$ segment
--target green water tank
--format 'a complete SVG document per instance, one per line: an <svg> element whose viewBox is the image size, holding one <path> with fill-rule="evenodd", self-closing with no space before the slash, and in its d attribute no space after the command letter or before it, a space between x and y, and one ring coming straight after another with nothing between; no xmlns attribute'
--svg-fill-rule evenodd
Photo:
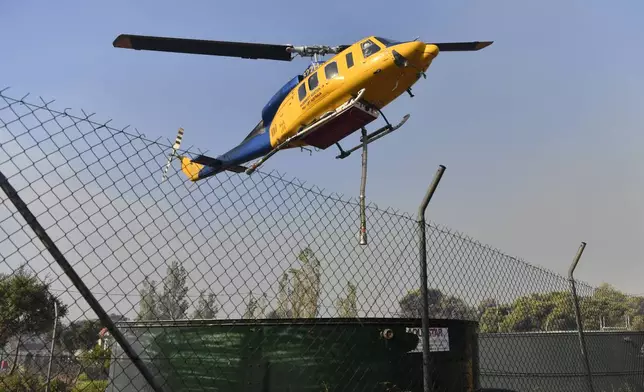
<svg viewBox="0 0 644 392"><path fill-rule="evenodd" d="M134 348L168 391L178 392L191 391L252 392L357 391L423 391L421 324L419 319L370 319L291 319L265 320L220 320L173 322L119 323ZM478 369L477 323L469 321L432 319L430 336L432 375L435 390L443 392L473 392L479 388ZM116 352L110 371L111 387L114 391L140 391L145 382L122 352Z"/></svg>

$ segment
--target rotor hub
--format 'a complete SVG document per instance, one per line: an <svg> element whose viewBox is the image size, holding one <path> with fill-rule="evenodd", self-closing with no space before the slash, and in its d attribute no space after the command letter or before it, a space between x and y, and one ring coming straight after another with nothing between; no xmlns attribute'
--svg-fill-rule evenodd
<svg viewBox="0 0 644 392"><path fill-rule="evenodd" d="M310 46L294 46L287 48L287 52L298 54L302 56L312 57L317 55L322 56L329 54L336 54L345 48L342 46L335 46L315 45Z"/></svg>

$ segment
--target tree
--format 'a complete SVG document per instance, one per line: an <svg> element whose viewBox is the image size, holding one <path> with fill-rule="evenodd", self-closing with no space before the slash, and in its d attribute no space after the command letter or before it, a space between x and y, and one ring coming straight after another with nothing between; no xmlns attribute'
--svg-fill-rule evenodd
<svg viewBox="0 0 644 392"><path fill-rule="evenodd" d="M480 318L480 332L525 332L532 331L577 330L574 307L570 291L555 291L546 293L536 293L523 296L508 304L499 304L495 307L489 306L479 306L479 311L485 308ZM592 295L579 298L581 313L584 329L591 330L597 330L600 326L600 317L609 326L625 326L626 316L631 318L630 328L636 330L644 330L644 297L630 297L611 286L607 284L601 284Z"/></svg>
<svg viewBox="0 0 644 392"><path fill-rule="evenodd" d="M357 317L358 315L356 299L357 299L356 290L356 286L349 281L347 284L347 293L345 298L339 298L336 302L336 307L339 317Z"/></svg>
<svg viewBox="0 0 644 392"><path fill-rule="evenodd" d="M99 333L102 327L100 320L80 320L72 322L67 326L61 328L60 341L65 349L73 353L77 350L89 350L96 345Z"/></svg>
<svg viewBox="0 0 644 392"><path fill-rule="evenodd" d="M463 300L455 296L445 295L439 290L430 288L427 292L428 296L429 318L449 318L464 319L476 316L476 311L468 306ZM422 317L422 300L421 291L417 289L408 292L399 302L402 317L418 318Z"/></svg>
<svg viewBox="0 0 644 392"><path fill-rule="evenodd" d="M631 327L633 330L640 331L644 331L644 315L637 315L631 319Z"/></svg>
<svg viewBox="0 0 644 392"><path fill-rule="evenodd" d="M259 319L264 313L267 306L266 296L267 296L264 292L260 298L255 298L252 292L250 292L247 297L246 308L242 318L247 319Z"/></svg>
<svg viewBox="0 0 644 392"><path fill-rule="evenodd" d="M494 298L484 298L479 304L477 308L477 314L478 318L481 318L486 311L490 308L497 308L499 305L498 301Z"/></svg>
<svg viewBox="0 0 644 392"><path fill-rule="evenodd" d="M550 311L550 304L544 301L536 295L520 297L513 305L509 314L504 318L499 327L499 332L523 332L544 330L545 320Z"/></svg>
<svg viewBox="0 0 644 392"><path fill-rule="evenodd" d="M297 257L301 264L299 269L291 269L290 271L293 275L293 298L292 305L293 317L298 318L304 317L305 318L316 317L319 308L321 263L310 248L306 247L299 253Z"/></svg>
<svg viewBox="0 0 644 392"><path fill-rule="evenodd" d="M299 263L299 268L290 268L281 275L278 281L277 307L266 315L269 318L291 318L316 317L319 310L319 304L321 289L321 261L315 254L310 247L305 247L297 256Z"/></svg>
<svg viewBox="0 0 644 392"><path fill-rule="evenodd" d="M401 317L414 318L418 318L422 317L422 302L421 291L419 289L410 291L398 302L401 310ZM441 291L436 289L428 289L427 293L430 318L435 314L443 295Z"/></svg>
<svg viewBox="0 0 644 392"><path fill-rule="evenodd" d="M166 275L161 282L161 292L157 292L156 282L146 277L139 291L141 298L137 320L170 320L183 319L187 318L187 312L189 305L187 298L188 289L187 284L188 271L175 260L167 268Z"/></svg>
<svg viewBox="0 0 644 392"><path fill-rule="evenodd" d="M609 284L603 283L594 292L592 296L580 299L583 318L584 318L584 327L587 329L599 329L600 323L600 318L602 318L606 326L625 325L625 316L630 314L629 298L623 293L617 290Z"/></svg>
<svg viewBox="0 0 644 392"><path fill-rule="evenodd" d="M171 320L184 319L187 317L186 313L189 307L187 299L188 288L186 284L188 274L184 267L180 265L178 261L175 260L168 266L166 275L162 282L163 292L158 298L157 317L164 320L173 319Z"/></svg>
<svg viewBox="0 0 644 392"><path fill-rule="evenodd" d="M277 309L273 313L269 315L269 318L282 318L291 317L292 313L289 304L291 300L289 290L289 277L287 272L284 272L280 278L278 282L278 300Z"/></svg>
<svg viewBox="0 0 644 392"><path fill-rule="evenodd" d="M212 293L206 294L206 290L201 290L196 307L192 315L192 319L214 319L219 310L216 294Z"/></svg>
<svg viewBox="0 0 644 392"><path fill-rule="evenodd" d="M102 348L100 345L96 344L89 349L81 353L78 359L84 372L92 379L103 379L107 377L109 373L109 368L111 361L111 356L112 352L110 348Z"/></svg>
<svg viewBox="0 0 644 392"><path fill-rule="evenodd" d="M50 283L43 282L35 275L26 271L23 265L11 275L0 274L0 347L4 346L12 338L17 338L17 342L14 361L9 374L13 374L17 361L22 337L26 335L34 335L48 332L52 330L55 318L54 305L56 303L58 319L65 317L68 311L67 307L49 291Z"/></svg>
<svg viewBox="0 0 644 392"><path fill-rule="evenodd" d="M140 321L151 320L157 319L156 306L158 295L155 288L156 282L145 277L140 289L139 290L141 300L139 306L139 311L136 319Z"/></svg>
<svg viewBox="0 0 644 392"><path fill-rule="evenodd" d="M479 323L479 328L480 332L487 333L495 333L500 332L501 325L506 316L510 313L512 307L505 305L493 306L495 307L490 306L486 307L483 313L480 318Z"/></svg>
<svg viewBox="0 0 644 392"><path fill-rule="evenodd" d="M628 298L629 306L631 309L632 316L636 316L639 315L644 316L644 297L640 297L638 296L636 297L632 297Z"/></svg>

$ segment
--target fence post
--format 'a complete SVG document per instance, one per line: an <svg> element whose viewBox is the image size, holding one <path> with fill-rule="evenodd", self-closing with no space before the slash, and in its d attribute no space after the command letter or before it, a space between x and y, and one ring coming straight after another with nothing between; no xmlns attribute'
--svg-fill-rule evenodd
<svg viewBox="0 0 644 392"><path fill-rule="evenodd" d="M431 374L429 335L429 309L427 289L428 289L426 239L425 230L426 226L425 219L425 212L430 201L446 168L442 165L440 165L428 190L420 205L418 212L419 244L421 281L420 280L422 301L422 332L423 354L423 374L424 378L423 387L424 392L429 392L433 391L432 379Z"/></svg>
<svg viewBox="0 0 644 392"><path fill-rule="evenodd" d="M0 170L0 187L44 245L54 259L59 265L88 303L99 319L119 344L128 357L134 364L155 392L163 392L163 390L154 378L147 367L142 361L129 344L122 333L116 327L114 323L73 268L66 259L46 232L10 183L4 174Z"/></svg>
<svg viewBox="0 0 644 392"><path fill-rule="evenodd" d="M573 274L586 246L586 242L582 242L568 272L568 276L571 287L571 292L575 308L575 315L577 326L581 352L584 362L587 378L588 387L590 392L594 392L592 380L592 375L590 367L587 349L584 334L579 303Z"/></svg>
<svg viewBox="0 0 644 392"><path fill-rule="evenodd" d="M50 392L51 372L52 364L54 356L56 337L57 322L58 316L57 302L54 300L54 319L52 339L50 353L50 357L48 365L47 376L47 380L45 392Z"/></svg>

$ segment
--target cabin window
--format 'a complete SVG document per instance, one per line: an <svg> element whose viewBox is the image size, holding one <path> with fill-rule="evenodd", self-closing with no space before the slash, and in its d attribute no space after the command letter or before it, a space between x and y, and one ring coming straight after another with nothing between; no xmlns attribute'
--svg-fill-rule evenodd
<svg viewBox="0 0 644 392"><path fill-rule="evenodd" d="M351 68L354 64L352 52L350 52L346 54L346 58L347 68Z"/></svg>
<svg viewBox="0 0 644 392"><path fill-rule="evenodd" d="M363 57L366 58L379 51L380 47L372 41L373 40L368 39L361 44L362 54L363 52Z"/></svg>
<svg viewBox="0 0 644 392"><path fill-rule="evenodd" d="M299 88L298 91L298 95L301 102L306 96L306 84L304 83L302 83Z"/></svg>
<svg viewBox="0 0 644 392"><path fill-rule="evenodd" d="M314 90L318 85L318 76L317 71L310 76L308 80L309 90L310 91Z"/></svg>
<svg viewBox="0 0 644 392"><path fill-rule="evenodd" d="M334 78L338 75L338 67L336 62L335 61L330 63L325 66L325 76L327 80Z"/></svg>

